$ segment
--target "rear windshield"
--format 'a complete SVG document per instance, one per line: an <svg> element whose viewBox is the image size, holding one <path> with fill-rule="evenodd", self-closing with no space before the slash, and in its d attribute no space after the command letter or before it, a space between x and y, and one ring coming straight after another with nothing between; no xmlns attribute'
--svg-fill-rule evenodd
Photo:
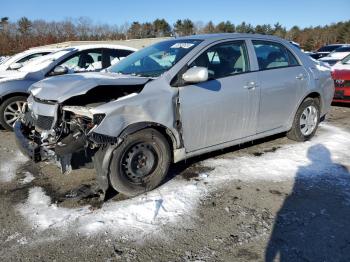
<svg viewBox="0 0 350 262"><path fill-rule="evenodd" d="M345 46L347 47L341 47L336 49L335 52L350 52L350 46Z"/></svg>
<svg viewBox="0 0 350 262"><path fill-rule="evenodd" d="M318 52L331 52L340 47L342 46L340 45L327 45L329 46L324 46L319 49Z"/></svg>

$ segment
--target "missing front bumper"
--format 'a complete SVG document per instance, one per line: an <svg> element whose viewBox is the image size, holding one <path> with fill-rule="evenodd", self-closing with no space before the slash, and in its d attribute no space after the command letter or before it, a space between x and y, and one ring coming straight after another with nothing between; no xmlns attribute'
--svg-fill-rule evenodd
<svg viewBox="0 0 350 262"><path fill-rule="evenodd" d="M27 134L26 129L22 122L18 120L19 121L16 121L14 126L14 130L16 141L16 143L21 152L35 162L39 162L43 160L43 154L39 145L30 139L29 139Z"/></svg>

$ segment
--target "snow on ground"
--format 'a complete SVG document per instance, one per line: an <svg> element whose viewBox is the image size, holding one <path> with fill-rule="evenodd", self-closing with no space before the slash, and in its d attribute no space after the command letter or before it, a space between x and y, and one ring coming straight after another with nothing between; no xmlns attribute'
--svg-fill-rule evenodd
<svg viewBox="0 0 350 262"><path fill-rule="evenodd" d="M31 173L27 171L24 173L25 178L24 176L24 178L20 180L20 183L25 184L32 182L35 178L32 173Z"/></svg>
<svg viewBox="0 0 350 262"><path fill-rule="evenodd" d="M339 164L350 166L350 133L341 129L330 125L322 124L318 135L310 141L302 143L287 145L279 149L275 152L267 153L259 157L247 156L230 159L225 158L217 159L209 159L202 162L203 165L215 168L213 182L224 182L230 179L239 179L248 181L253 179L257 180L261 179L264 180L281 181L287 179L292 179L296 176L305 177L321 176L332 171L340 169ZM334 175L339 174L335 171Z"/></svg>
<svg viewBox="0 0 350 262"><path fill-rule="evenodd" d="M162 225L178 226L182 227L195 217L197 208L201 200L207 195L222 186L233 183L236 178L247 181L260 180L274 181L291 180L296 177L313 178L321 177L326 174L334 177L336 181L341 181L347 173L339 164L350 166L350 134L344 130L328 125L322 125L318 135L310 142L286 145L274 152L266 153L259 157L253 156L234 157L234 155L227 155L220 158L205 160L201 164L205 166L213 166L214 170L199 176L200 181L187 181L179 179L174 179L161 187L151 192L132 199L116 202L108 202L100 209L92 211L88 206L74 209L63 208L51 203L51 199L45 193L42 188L36 187L29 190L29 196L26 202L17 206L24 218L28 219L33 228L39 231L44 231L48 229L56 229L62 232L74 232L88 235L92 234L108 232L116 235L123 234L140 239L143 235L157 234L161 237Z"/></svg>
<svg viewBox="0 0 350 262"><path fill-rule="evenodd" d="M11 158L7 160L1 160L0 165L0 182L10 182L16 177L16 173L17 169L21 164L25 163L28 159L22 154L18 151L14 151L15 156L10 156Z"/></svg>

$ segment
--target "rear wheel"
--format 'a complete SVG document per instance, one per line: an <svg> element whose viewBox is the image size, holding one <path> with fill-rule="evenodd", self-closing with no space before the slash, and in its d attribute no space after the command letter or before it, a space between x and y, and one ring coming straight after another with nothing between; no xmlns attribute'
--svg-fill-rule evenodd
<svg viewBox="0 0 350 262"><path fill-rule="evenodd" d="M0 106L0 123L2 127L9 131L13 131L13 126L16 120L20 118L25 112L25 106L27 99L27 97L23 96L14 96L4 100Z"/></svg>
<svg viewBox="0 0 350 262"><path fill-rule="evenodd" d="M287 137L293 140L298 141L306 141L312 138L315 134L319 124L320 120L320 109L319 100L311 98L306 98L300 106L295 116L291 130L287 133Z"/></svg>
<svg viewBox="0 0 350 262"><path fill-rule="evenodd" d="M122 144L114 151L110 166L110 172L109 177L111 185L115 190L128 196L135 196L153 189L161 183L167 174L171 158L170 148L168 142L164 136L156 130L149 128L137 132L126 137Z"/></svg>

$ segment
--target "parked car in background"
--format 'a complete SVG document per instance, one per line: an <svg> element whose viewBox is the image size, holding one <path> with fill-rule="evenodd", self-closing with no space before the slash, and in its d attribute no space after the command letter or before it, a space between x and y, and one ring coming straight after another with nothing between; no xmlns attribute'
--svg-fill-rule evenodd
<svg viewBox="0 0 350 262"><path fill-rule="evenodd" d="M4 63L6 61L11 57L7 56L0 56L0 64Z"/></svg>
<svg viewBox="0 0 350 262"><path fill-rule="evenodd" d="M333 101L334 102L350 103L350 55L349 55L335 65L332 69L332 76L334 80L335 84L335 93Z"/></svg>
<svg viewBox="0 0 350 262"><path fill-rule="evenodd" d="M14 74L0 79L0 125L8 130L12 130L15 122L23 113L24 108L28 95L28 88L34 83L40 80L54 76L72 73L83 72L96 72L111 66L111 61L116 62L122 59L135 51L135 49L129 47L117 45L82 45L63 49L42 57L37 58L31 62L27 63Z"/></svg>
<svg viewBox="0 0 350 262"><path fill-rule="evenodd" d="M321 61L330 65L331 66L335 65L338 62L348 55L350 54L350 45L345 45L343 46L338 48L332 52L328 55L319 59L319 61Z"/></svg>
<svg viewBox="0 0 350 262"><path fill-rule="evenodd" d="M10 57L0 64L0 72L12 70L17 70L24 66L27 63L33 59L39 57L49 54L58 50L55 48L33 48L17 54Z"/></svg>
<svg viewBox="0 0 350 262"><path fill-rule="evenodd" d="M349 54L340 61L335 64L332 68L333 72L335 70L350 70L350 54Z"/></svg>
<svg viewBox="0 0 350 262"><path fill-rule="evenodd" d="M331 45L327 45L320 48L315 52L309 55L313 58L317 60L328 55L335 50L340 47L344 45L345 44L329 44Z"/></svg>
<svg viewBox="0 0 350 262"><path fill-rule="evenodd" d="M154 189L161 183L167 174L169 164L208 152L286 131L289 138L298 141L306 141L313 137L320 121L329 111L334 92L330 69L313 60L287 41L271 36L247 34L216 34L178 38L158 43L134 53L110 68L104 73L88 73L49 78L33 84L25 113L15 124L15 135L20 149L35 161L60 159L62 171L69 171L72 154L81 151L93 157L101 189L105 191L110 186L121 193L132 196Z"/></svg>

